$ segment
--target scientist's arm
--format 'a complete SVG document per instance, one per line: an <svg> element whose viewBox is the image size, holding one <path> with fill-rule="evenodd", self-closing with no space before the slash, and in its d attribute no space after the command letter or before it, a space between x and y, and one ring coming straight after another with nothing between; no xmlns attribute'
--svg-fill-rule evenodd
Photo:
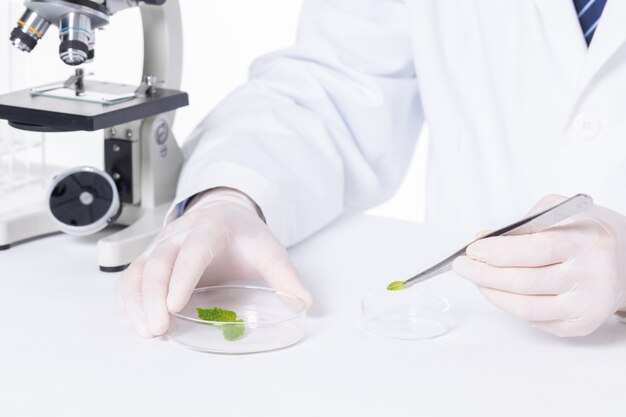
<svg viewBox="0 0 626 417"><path fill-rule="evenodd" d="M611 315L626 310L626 219L623 215L599 206L595 207L559 225L540 232L517 236L504 236L479 240L468 248L467 256L456 259L454 266L456 272L477 284L484 296L500 308L516 317L529 322L536 327L560 336L584 336L595 330ZM531 212L539 212L565 200L560 196L547 196Z"/></svg>
<svg viewBox="0 0 626 417"><path fill-rule="evenodd" d="M261 58L252 67L249 82L222 102L200 125L192 135L186 150L190 155L181 177L178 194L179 200L210 188L225 186L242 191L261 207L270 228L284 245L289 246L318 230L338 216L344 207L365 208L383 201L391 195L404 176L423 121L413 63L406 6L401 0L305 0L296 47Z"/></svg>
<svg viewBox="0 0 626 417"><path fill-rule="evenodd" d="M261 58L253 65L249 82L223 101L195 130L186 150L190 155L181 175L177 202L182 202L206 190L216 190L197 197L183 216L169 223L151 247L124 274L119 285L120 300L128 316L140 334L147 337L164 333L168 326L168 312L181 310L195 285L234 279L264 277L271 286L293 292L311 302L311 298L290 262L284 247L296 243L335 219L345 207L366 208L388 198L399 184L409 163L423 120L412 56L406 5L399 0L305 0L297 42L293 48ZM227 187L231 194L226 199L223 194L219 187Z"/></svg>

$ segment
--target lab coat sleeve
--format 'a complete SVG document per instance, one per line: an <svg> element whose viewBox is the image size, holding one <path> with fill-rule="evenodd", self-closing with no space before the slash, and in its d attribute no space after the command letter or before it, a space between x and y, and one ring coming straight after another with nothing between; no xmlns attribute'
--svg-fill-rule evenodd
<svg viewBox="0 0 626 417"><path fill-rule="evenodd" d="M251 197L262 210L269 226L283 244L289 246L315 232L338 216L344 208L364 209L388 199L400 184L411 158L423 119L412 55L406 4L399 0L305 0L296 43L293 47L261 58L251 68L249 82L227 97L194 131L184 149L188 158L180 177L177 203L203 190L219 187L235 188Z"/></svg>

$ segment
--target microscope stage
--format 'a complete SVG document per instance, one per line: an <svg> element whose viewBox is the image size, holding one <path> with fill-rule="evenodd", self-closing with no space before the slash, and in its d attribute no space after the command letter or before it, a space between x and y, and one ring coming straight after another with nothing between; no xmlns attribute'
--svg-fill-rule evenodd
<svg viewBox="0 0 626 417"><path fill-rule="evenodd" d="M0 119L7 119L10 125L19 129L28 130L53 132L72 131L95 131L107 128L171 111L189 104L188 95L181 91L158 88L152 95L134 98L115 104L105 104L31 94L31 89L23 90L0 96ZM99 91L117 95L132 94L137 87L96 81L84 81L85 91Z"/></svg>

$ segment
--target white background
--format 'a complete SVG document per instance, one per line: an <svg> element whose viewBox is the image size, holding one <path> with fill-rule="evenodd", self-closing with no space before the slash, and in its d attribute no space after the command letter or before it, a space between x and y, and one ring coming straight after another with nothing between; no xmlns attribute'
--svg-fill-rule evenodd
<svg viewBox="0 0 626 417"><path fill-rule="evenodd" d="M185 42L182 89L190 94L191 106L178 111L174 131L181 144L199 121L227 94L246 80L249 66L254 59L268 52L291 45L295 38L301 0L181 0ZM73 69L64 65L58 58L57 27L52 27L31 55L18 51L5 40L24 9L20 0L0 0L0 93L26 88L64 79L71 75ZM132 84L137 84L141 76L142 45L139 13L136 9L123 11L112 17L109 27L97 33L95 62L84 67L96 79ZM423 135L405 182L394 199L371 211L376 214L408 220L421 220L423 215L424 178L427 147L427 135ZM101 133L87 133L57 134L46 136L46 158L50 164L65 166L87 165L102 166ZM8 128L3 121L0 128L0 135L25 135Z"/></svg>

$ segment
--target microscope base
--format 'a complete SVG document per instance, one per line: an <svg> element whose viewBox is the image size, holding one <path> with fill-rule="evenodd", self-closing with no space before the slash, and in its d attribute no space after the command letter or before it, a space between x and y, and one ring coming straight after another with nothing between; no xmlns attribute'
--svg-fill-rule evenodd
<svg viewBox="0 0 626 417"><path fill-rule="evenodd" d="M133 222L125 222L124 212L119 220L120 224L129 224L129 226L120 231L99 240L98 243L98 264L102 272L118 272L123 270L148 248L150 243L163 227L164 219L171 204L165 204L154 208L143 208L139 207L137 212L132 213Z"/></svg>
<svg viewBox="0 0 626 417"><path fill-rule="evenodd" d="M3 250L9 249L13 244L32 239L59 232L49 215L43 202L9 211L0 215L0 247Z"/></svg>
<svg viewBox="0 0 626 417"><path fill-rule="evenodd" d="M121 272L144 251L161 229L170 204L165 204L154 208L145 208L131 205L125 206L118 224L128 226L121 230L99 240L98 245L98 264L102 272ZM14 244L58 233L58 230L50 218L45 206L42 204L16 210L0 215L0 250L7 250Z"/></svg>
<svg viewBox="0 0 626 417"><path fill-rule="evenodd" d="M100 266L99 268L101 272L108 273L115 273L122 272L127 269L129 265L123 265L125 266L113 267L106 267Z"/></svg>

